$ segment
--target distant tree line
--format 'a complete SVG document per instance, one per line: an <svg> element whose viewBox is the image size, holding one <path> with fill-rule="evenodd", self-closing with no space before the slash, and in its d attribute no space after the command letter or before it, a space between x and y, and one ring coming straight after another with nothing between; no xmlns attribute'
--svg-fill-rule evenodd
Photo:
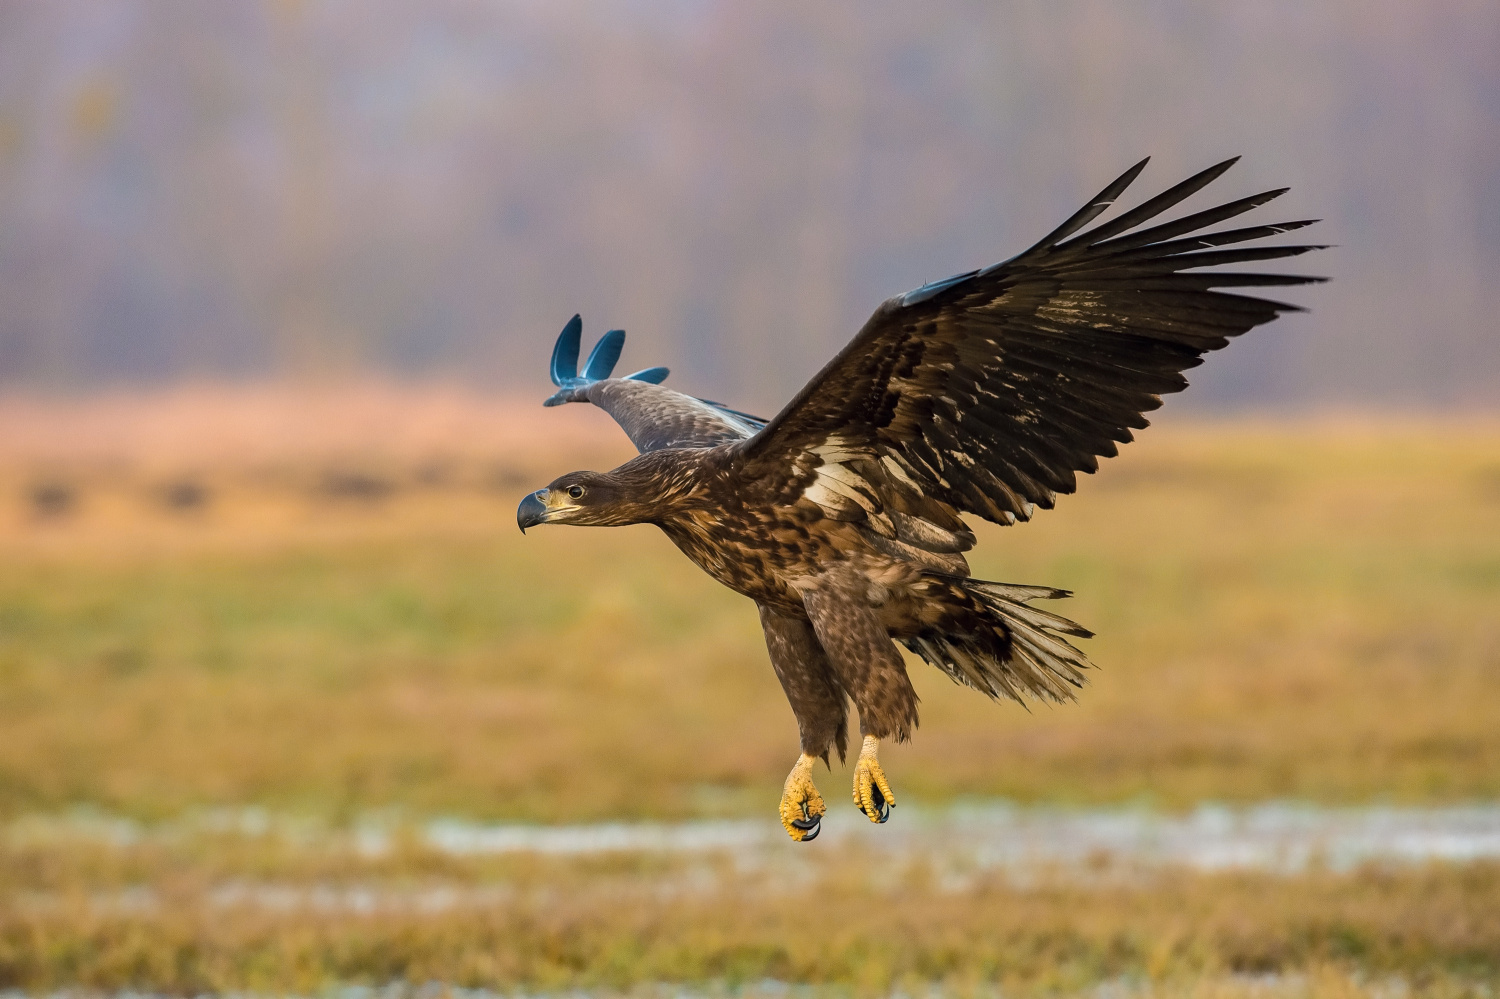
<svg viewBox="0 0 1500 999"><path fill-rule="evenodd" d="M1262 332L1198 374L1197 404L1332 403L1466 404L1495 398L1500 382L1500 101L1500 7L1482 2L1443 4L1292 2L1206 7L1181 0L1118 5L1000 5L948 0L914 11L891 0L807 4L781 0L587 0L477 5L461 0L211 4L54 2L0 6L0 384L74 387L186 377L336 376L361 371L457 375L504 387L538 387L552 337L575 310L595 333L620 325L632 333L624 364L674 366L673 382L758 409L772 408L849 336L884 296L1019 251L1141 155L1154 154L1140 196L1227 155L1246 153L1224 193L1293 185L1293 192L1257 218L1327 218L1311 235L1340 247L1305 264L1338 280L1291 296L1315 311Z"/></svg>

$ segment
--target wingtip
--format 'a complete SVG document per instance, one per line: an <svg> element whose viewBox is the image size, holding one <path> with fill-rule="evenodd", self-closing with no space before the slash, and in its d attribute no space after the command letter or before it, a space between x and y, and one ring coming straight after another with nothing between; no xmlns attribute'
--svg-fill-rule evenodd
<svg viewBox="0 0 1500 999"><path fill-rule="evenodd" d="M1131 186L1149 164L1151 157L1146 156L1131 167L1107 187L1095 198L1091 204L1108 207L1117 202L1126 189Z"/></svg>
<svg viewBox="0 0 1500 999"><path fill-rule="evenodd" d="M620 357L626 337L625 330L615 329L605 333L592 350L584 366L582 377L588 381L596 381L609 378Z"/></svg>
<svg viewBox="0 0 1500 999"><path fill-rule="evenodd" d="M1207 178L1203 186L1205 186L1225 173L1240 161L1242 155L1236 155L1211 166L1197 176Z"/></svg>
<svg viewBox="0 0 1500 999"><path fill-rule="evenodd" d="M1151 157L1146 156L1130 168L1118 178L1095 199L1095 203L1103 203L1111 206L1129 186L1138 178L1150 161Z"/></svg>
<svg viewBox="0 0 1500 999"><path fill-rule="evenodd" d="M570 379L577 379L577 365L582 331L581 314L575 314L565 325L555 344L550 365L550 372L553 383L561 387Z"/></svg>
<svg viewBox="0 0 1500 999"><path fill-rule="evenodd" d="M1125 190L1135 181L1150 160L1148 155L1119 176L1063 223L1025 251L1007 261L985 268L980 272L981 276L991 274L1007 263L1024 258L1030 254L1046 250L1076 233L1116 203ZM902 304L914 304L903 298Z"/></svg>
<svg viewBox="0 0 1500 999"><path fill-rule="evenodd" d="M1171 203L1173 204L1211 184L1225 173L1241 159L1241 155L1236 155L1213 165L1196 173L1170 190L1174 192L1181 191L1181 196ZM1163 205L1164 209L1171 205Z"/></svg>

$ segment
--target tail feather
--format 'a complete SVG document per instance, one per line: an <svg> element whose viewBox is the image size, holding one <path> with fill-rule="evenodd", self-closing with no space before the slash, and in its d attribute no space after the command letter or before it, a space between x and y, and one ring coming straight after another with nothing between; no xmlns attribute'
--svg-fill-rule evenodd
<svg viewBox="0 0 1500 999"><path fill-rule="evenodd" d="M1006 697L1024 705L1026 696L1056 702L1075 700L1074 690L1086 682L1082 671L1093 667L1085 654L1062 636L1089 638L1093 633L1065 617L1028 605L1032 599L1055 599L1072 595L1069 591L1049 587L1020 585L946 576L958 611L952 628L936 629L903 641L904 646L960 683L978 689L993 698Z"/></svg>
<svg viewBox="0 0 1500 999"><path fill-rule="evenodd" d="M1005 614L1021 619L1036 628L1049 630L1081 638L1093 638L1095 633L1069 619L1043 609L1029 606L1023 602L1038 597L1053 599L1072 597L1071 591L1038 587L1026 587L977 581L969 588L1005 605Z"/></svg>

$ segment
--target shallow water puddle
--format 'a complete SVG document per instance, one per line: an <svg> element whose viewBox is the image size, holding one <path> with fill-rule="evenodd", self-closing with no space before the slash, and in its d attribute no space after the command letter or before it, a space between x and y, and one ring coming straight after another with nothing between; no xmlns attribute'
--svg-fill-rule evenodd
<svg viewBox="0 0 1500 999"><path fill-rule="evenodd" d="M962 860L967 868L1010 870L1096 868L1103 862L1147 867L1180 866L1202 871L1241 869L1296 873L1315 865L1342 871L1367 862L1411 863L1500 859L1500 804L1430 808L1388 807L1334 808L1278 802L1241 808L1205 806L1179 816L1138 808L1071 809L1020 807L1002 803L970 803L939 810L897 809L888 825L874 826L857 813L835 810L825 818L819 843L796 848L798 857L847 846L893 857ZM152 826L90 812L22 818L0 827L11 842L79 839L123 846L146 842L173 842L220 834L277 838L299 845L381 856L403 842L448 855L534 854L580 856L614 853L715 854L773 860L795 847L773 821L734 820L546 826L478 823L449 818L418 822L367 820L347 829L248 809L205 812Z"/></svg>

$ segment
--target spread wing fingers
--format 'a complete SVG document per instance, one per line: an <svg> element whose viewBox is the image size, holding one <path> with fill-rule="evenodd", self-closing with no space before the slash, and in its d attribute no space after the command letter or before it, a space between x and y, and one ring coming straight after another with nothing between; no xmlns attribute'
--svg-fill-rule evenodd
<svg viewBox="0 0 1500 999"><path fill-rule="evenodd" d="M882 304L855 338L761 431L741 446L749 473L797 490L816 485L821 454L835 453L848 466L862 461L909 498L917 495L1003 524L1023 519L1076 487L1076 472L1097 470L1099 456L1114 456L1166 394L1186 387L1182 372L1239 334L1299 307L1219 289L1302 284L1323 279L1297 275L1196 270L1200 268L1293 256L1319 247L1308 245L1234 246L1302 228L1312 220L1216 231L1203 231L1270 201L1285 189L1248 197L1143 229L1138 228L1215 180L1236 161L1230 160L1202 172L1110 221L1075 236L1116 201L1146 163L1133 167L1047 237L1011 260L924 286Z"/></svg>

